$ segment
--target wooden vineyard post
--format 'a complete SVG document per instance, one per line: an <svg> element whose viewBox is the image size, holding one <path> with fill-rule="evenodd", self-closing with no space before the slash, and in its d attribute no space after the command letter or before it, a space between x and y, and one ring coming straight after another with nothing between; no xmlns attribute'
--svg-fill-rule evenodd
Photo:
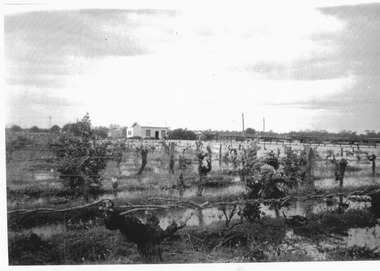
<svg viewBox="0 0 380 271"><path fill-rule="evenodd" d="M197 212L198 214L199 224L200 228L202 226L204 226L204 217L203 212L201 208L199 208Z"/></svg>
<svg viewBox="0 0 380 271"><path fill-rule="evenodd" d="M343 201L343 197L341 194L339 197L339 202L338 213L343 213L344 210L343 205L344 204Z"/></svg>
<svg viewBox="0 0 380 271"><path fill-rule="evenodd" d="M339 163L338 166L338 173L339 187L342 188L343 188L343 182L345 171L346 168L348 163L347 160L342 158Z"/></svg>
<svg viewBox="0 0 380 271"><path fill-rule="evenodd" d="M314 185L313 171L314 155L313 148L310 147L307 156L306 174L306 180L307 184L313 187Z"/></svg>
<svg viewBox="0 0 380 271"><path fill-rule="evenodd" d="M143 148L142 146L140 150L139 148L139 152L142 158L142 163L140 168L137 174L137 175L141 175L147 163L147 160L148 150Z"/></svg>
<svg viewBox="0 0 380 271"><path fill-rule="evenodd" d="M29 160L33 160L35 156L36 146L36 138L37 137L33 136L32 145L32 152L29 157Z"/></svg>
<svg viewBox="0 0 380 271"><path fill-rule="evenodd" d="M177 189L179 192L180 197L183 197L183 193L185 188L184 184L183 173L181 173L177 182Z"/></svg>
<svg viewBox="0 0 380 271"><path fill-rule="evenodd" d="M220 144L219 153L219 166L221 166L222 162L222 144Z"/></svg>
<svg viewBox="0 0 380 271"><path fill-rule="evenodd" d="M367 156L369 161L373 162L372 163L372 175L375 176L376 172L376 158L375 154L371 154L373 155Z"/></svg>
<svg viewBox="0 0 380 271"><path fill-rule="evenodd" d="M113 194L114 198L116 198L118 193L118 189L117 191L118 185L118 179L116 178L111 178L111 181L113 190Z"/></svg>
<svg viewBox="0 0 380 271"><path fill-rule="evenodd" d="M169 174L174 174L174 142L170 142L170 151L169 158L170 156L169 160L170 158L169 165Z"/></svg>
<svg viewBox="0 0 380 271"><path fill-rule="evenodd" d="M376 157L372 162L372 173L374 177L376 173L375 171L376 167L376 162L375 161Z"/></svg>

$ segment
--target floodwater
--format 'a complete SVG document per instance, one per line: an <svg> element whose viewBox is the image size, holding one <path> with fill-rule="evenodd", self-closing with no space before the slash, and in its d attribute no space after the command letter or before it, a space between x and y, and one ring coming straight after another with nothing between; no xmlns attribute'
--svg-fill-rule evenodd
<svg viewBox="0 0 380 271"><path fill-rule="evenodd" d="M33 172L33 176L35 181L44 181L58 178L58 176L53 170L51 171L37 171Z"/></svg>
<svg viewBox="0 0 380 271"><path fill-rule="evenodd" d="M223 212L216 207L212 207L201 210L193 209L171 209L167 211L160 211L153 213L160 219L160 226L164 229L170 225L173 221L180 222L185 222L188 227L206 226L216 222L226 221ZM336 209L339 198L335 197L330 202L320 201L293 201L290 206L283 209L279 212L270 208L269 206L261 205L261 210L266 216L273 217L282 217L282 211L287 215L298 215L305 216L312 213L318 213L324 211ZM370 228L360 228L350 229L347 236L343 237L345 246L350 247L354 245L367 246L370 248L376 248L380 247L380 224ZM245 192L245 187L238 177L231 177L234 178L234 183L228 186L220 187L205 187L203 191L203 196L225 196L238 195ZM366 186L376 184L380 184L380 178L368 176L358 178L358 176L347 174L344 179L343 186ZM64 232L68 229L64 224L59 223L32 228L23 232L33 232L39 235L49 236L60 232ZM159 190L160 196L173 197L184 199L196 196L197 190L197 186L180 191L176 189ZM141 197L142 191L120 191L115 194L111 193L103 195L98 199L124 199L126 200ZM140 161L134 158L134 164L121 164L121 174L127 178L136 178L135 175L140 166ZM370 197L363 196L361 201L354 201L347 198L343 198L343 202L348 203L348 209L361 209L371 207ZM47 171L33 173L34 180L40 183L50 182L59 178L55 172ZM162 163L150 161L144 171L156 174L167 173L168 169ZM332 176L314 181L317 188L332 188L340 185ZM213 170L226 168L227 165L216 160L213 160ZM149 182L151 177L145 177L144 174L138 179L142 182ZM32 205L39 204L44 205L46 200L42 199L37 199ZM239 218L236 211L230 224L237 222ZM8 208L17 208L18 203L12 203ZM190 169L195 171L197 165L193 164ZM356 162L355 166L368 170ZM227 213L230 213L232 207L227 207ZM135 215L144 221L144 216ZM238 205L238 209L243 207ZM8 234L14 234L13 231Z"/></svg>
<svg viewBox="0 0 380 271"><path fill-rule="evenodd" d="M223 187L217 188L219 187L205 187L202 194L204 197L217 195L220 196L224 196L237 195L245 192L245 187L240 183L236 183L231 185ZM174 189L159 190L160 196L167 196L179 198L180 197L185 199L187 198L196 196L197 188L193 186L192 188L188 188L181 191ZM141 197L142 191L130 191L126 190L124 191L120 191L115 194L109 193L103 195L98 199L124 199L126 200Z"/></svg>
<svg viewBox="0 0 380 271"><path fill-rule="evenodd" d="M166 229L174 220L178 223L185 223L189 227L194 227L211 225L212 223L226 221L223 212L217 207L210 207L202 210L189 208L185 209L182 208L166 210L159 210L154 213L160 221L160 228ZM336 210L337 206L338 198L334 198L335 204L322 201L298 201L292 202L290 206L284 208L277 212L269 207L262 204L260 210L270 217L282 217L282 210L287 216L296 215L305 216L312 213L317 213L329 210ZM370 228L356 228L348 230L348 236L344 237L348 246L359 245L366 245L371 248L380 247L380 225ZM33 232L40 235L49 236L53 234L66 231L65 225L61 223L48 225L22 231L25 232ZM353 201L345 197L342 201L349 204L348 209L361 209L371 207L370 197L366 196L361 196L359 202L356 196ZM235 214L231 221L231 225L241 218L236 214L242 207L242 205L236 207ZM145 217L140 213L134 214L144 222ZM232 209L232 205L226 208L228 216ZM226 192L225 188L219 189L222 194ZM218 189L209 189L217 192Z"/></svg>
<svg viewBox="0 0 380 271"><path fill-rule="evenodd" d="M346 240L346 245L347 247L351 247L355 245L360 246L366 246L371 249L378 249L379 251L380 245L380 225L376 225L375 227L367 228L355 228L349 229L348 234L348 236L344 237L345 242Z"/></svg>
<svg viewBox="0 0 380 271"><path fill-rule="evenodd" d="M344 177L343 183L343 187L356 187L372 185L380 184L380 178L378 177L371 177L373 176L365 178L349 177ZM316 180L315 179L314 183L317 188L330 188L339 187L339 181L336 181L335 178L324 178L326 179Z"/></svg>
<svg viewBox="0 0 380 271"><path fill-rule="evenodd" d="M170 210L162 214L158 213L157 216L160 220L160 227L165 228L170 225L173 219L176 221L187 221L186 226L196 226L209 225L215 222L224 221L225 219L222 212L216 207L211 208L206 208L201 211L194 209L187 209L186 211L180 210ZM260 205L260 210L265 213L266 216L275 218L280 216L282 218L282 210L287 216L298 215L305 216L312 213L316 214L325 211L332 211L337 209L339 199L336 197L336 204L331 204L323 201L319 202L313 201L296 201L287 207L282 208L279 213L270 207L263 204ZM365 196L363 201L352 201L346 198L342 201L349 204L347 210L352 209L362 209L371 207L370 197ZM236 213L231 220L235 220L240 218ZM233 207L227 207L227 214L231 211ZM241 209L242 205L237 207Z"/></svg>

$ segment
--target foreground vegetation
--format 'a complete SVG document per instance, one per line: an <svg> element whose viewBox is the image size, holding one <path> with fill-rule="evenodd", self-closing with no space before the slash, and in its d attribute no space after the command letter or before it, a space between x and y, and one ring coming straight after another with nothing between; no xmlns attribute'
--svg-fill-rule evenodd
<svg viewBox="0 0 380 271"><path fill-rule="evenodd" d="M308 225L293 227L287 224L284 219L264 217L251 223L246 222L227 229L223 223L215 223L209 226L190 228L185 228L163 242L161 247L163 263L193 263L286 261L335 260L374 260L380 257L379 251L366 247L345 247L343 242L339 245L340 240L349 227L371 227L377 223L369 211L360 211L356 210L341 214L330 212L325 212L311 218ZM17 234L9 238L9 261L10 265L57 264L114 264L143 263L134 245L126 241L119 232L106 230L101 224L95 225L91 228L83 229L73 229L47 237L42 237L32 233ZM304 250L305 244L314 245L317 249ZM292 230L297 235L290 238L286 233Z"/></svg>

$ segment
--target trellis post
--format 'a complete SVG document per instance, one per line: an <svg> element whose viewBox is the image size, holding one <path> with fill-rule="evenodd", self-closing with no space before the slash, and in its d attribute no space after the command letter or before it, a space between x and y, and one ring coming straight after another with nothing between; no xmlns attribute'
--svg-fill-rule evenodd
<svg viewBox="0 0 380 271"><path fill-rule="evenodd" d="M169 158L170 156L169 167L169 174L174 174L174 142L170 142L170 151Z"/></svg>

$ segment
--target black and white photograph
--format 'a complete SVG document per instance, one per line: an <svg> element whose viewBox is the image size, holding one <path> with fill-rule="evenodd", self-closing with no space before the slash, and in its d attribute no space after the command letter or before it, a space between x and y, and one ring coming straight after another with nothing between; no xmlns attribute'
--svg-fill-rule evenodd
<svg viewBox="0 0 380 271"><path fill-rule="evenodd" d="M355 0L271 1L84 1L9 1L2 2L3 24L3 71L2 112L4 116L2 172L3 218L2 239L4 264L7 268L41 266L117 268L162 267L169 265L172 269L225 268L244 270L298 267L320 269L327 265L340 263L348 268L365 268L359 264L379 265L380 254L380 1Z"/></svg>

